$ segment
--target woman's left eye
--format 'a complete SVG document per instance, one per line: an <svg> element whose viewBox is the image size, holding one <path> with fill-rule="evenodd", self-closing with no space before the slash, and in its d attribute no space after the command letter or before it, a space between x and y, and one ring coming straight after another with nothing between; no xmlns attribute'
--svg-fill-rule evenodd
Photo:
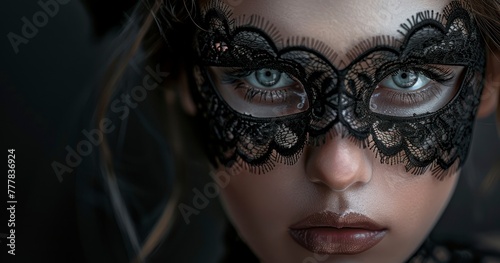
<svg viewBox="0 0 500 263"><path fill-rule="evenodd" d="M443 107L450 102L457 93L461 85L461 77L464 66L438 65L423 65L412 69L405 68L399 69L390 74L378 83L370 97L369 102L369 107L372 112L388 116L407 117L435 112Z"/></svg>
<svg viewBox="0 0 500 263"><path fill-rule="evenodd" d="M431 81L429 78L415 70L399 70L382 80L379 85L396 90L401 91L415 91L420 89L425 86Z"/></svg>

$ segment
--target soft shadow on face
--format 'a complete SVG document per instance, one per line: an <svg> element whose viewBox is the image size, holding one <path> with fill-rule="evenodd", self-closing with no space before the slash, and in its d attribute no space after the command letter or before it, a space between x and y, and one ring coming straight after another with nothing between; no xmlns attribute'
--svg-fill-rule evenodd
<svg viewBox="0 0 500 263"><path fill-rule="evenodd" d="M298 161L293 165L276 164L274 169L264 174L254 174L245 170L231 175L229 184L222 191L221 199L228 215L243 239L263 262L304 262L316 253L329 254L316 257L316 262L402 262L411 255L427 235L448 202L458 178L458 171L440 181L429 171L421 175L413 175L406 172L403 164L394 165L382 164L371 149L361 147L348 137L333 136L320 146L307 146ZM252 0L248 1L227 1L235 18L256 14L270 22L283 38L295 36L306 37L324 42L339 55L331 59L333 65L348 64L347 55L351 49L362 41L375 36L388 35L397 37L400 24L419 11L432 10L441 11L448 2L444 1L340 1L320 1L314 2L297 0L283 1ZM327 227L350 228L359 229L354 231L347 230L339 234L331 234ZM377 241L372 241L374 235L379 235ZM224 167L219 167L219 172L225 172ZM307 228L319 228L309 232ZM351 245L341 245L345 241Z"/></svg>
<svg viewBox="0 0 500 263"><path fill-rule="evenodd" d="M385 231L383 239L366 251L352 255L328 255L328 260L320 262L343 262L341 260L355 260L352 262L402 262L415 250L431 229L448 201L458 178L458 173L440 182L429 173L418 176L407 174L402 165L388 165L380 163L369 149L362 149L347 138L335 137L319 148L308 148L297 164L290 166L279 164L272 171L265 174L254 174L244 171L231 177L230 184L222 191L222 201L230 218L242 237L263 262L300 262L321 250L307 249L298 244L289 233L291 227L313 215L327 211L337 214L341 217L351 214L360 214L367 217L376 224L378 228ZM348 248L340 248L332 252L352 251ZM340 222L325 220L335 225ZM327 234L324 239L329 239Z"/></svg>

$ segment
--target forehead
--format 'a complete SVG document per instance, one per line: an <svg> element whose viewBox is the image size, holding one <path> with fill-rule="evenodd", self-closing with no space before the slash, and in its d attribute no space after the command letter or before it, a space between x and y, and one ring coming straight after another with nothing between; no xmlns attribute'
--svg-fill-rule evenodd
<svg viewBox="0 0 500 263"><path fill-rule="evenodd" d="M230 0L225 0L236 20L253 15L258 15L276 30L283 39L294 37L306 37L322 42L338 54L341 58L351 50L354 46L359 44L364 40L377 36L386 36L402 37L398 32L400 25L417 13L429 10L440 12L452 1L446 0L361 0Z"/></svg>

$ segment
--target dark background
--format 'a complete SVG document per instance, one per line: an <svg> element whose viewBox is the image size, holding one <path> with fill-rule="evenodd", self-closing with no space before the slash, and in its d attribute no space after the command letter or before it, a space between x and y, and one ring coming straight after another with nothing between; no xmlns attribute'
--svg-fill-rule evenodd
<svg viewBox="0 0 500 263"><path fill-rule="evenodd" d="M36 1L18 0L3 1L0 10L0 126L2 159L7 163L7 149L14 148L16 155L16 247L16 256L10 256L7 252L5 235L0 236L0 262L61 262L84 262L85 259L78 230L75 201L75 172L65 174L61 183L50 165L56 161L64 164L67 144L74 149L88 113L82 112L96 86L96 76L103 66L109 51L106 38L100 38L106 30L123 21L124 1L100 1L99 15L110 18L99 25L99 31L93 31L93 19L89 14L82 1L72 0L65 4L58 4L59 8L53 17L48 16L46 25L38 28L38 33L25 44L20 44L18 53L16 54L7 36L10 31L22 37L23 17L31 21L36 13L44 10ZM7 198L7 176L2 176L1 211L0 235L7 232L6 202ZM90 7L98 1L87 1Z"/></svg>
<svg viewBox="0 0 500 263"><path fill-rule="evenodd" d="M117 31L114 27L124 21L124 11L128 9L133 1L85 1L72 0L65 4L59 4L59 10L53 17L49 17L45 26L38 28L38 33L25 44L20 44L17 55L7 37L9 31L22 36L23 16L31 21L35 13L43 10L36 1L6 0L0 9L0 136L0 161L7 162L7 149L14 148L16 155L16 256L8 256L6 247L7 219L6 208L7 192L0 193L0 207L2 211L0 221L0 262L37 262L41 260L53 262L87 262L78 227L77 209L75 203L75 178L73 173L64 175L63 180L59 181L51 165L55 161L63 163L66 155L65 146L75 147L86 119L91 113L83 111L97 85L97 76L105 64L105 59L111 50L109 43ZM500 172L500 141L496 132L494 115L486 119L478 120L471 153L458 186L457 192L435 232L438 238L455 238L459 240L477 240L500 250L500 214L497 203L500 199L500 181L497 176ZM7 189L7 177L2 175L1 184L3 189ZM87 12L94 9L92 16Z"/></svg>

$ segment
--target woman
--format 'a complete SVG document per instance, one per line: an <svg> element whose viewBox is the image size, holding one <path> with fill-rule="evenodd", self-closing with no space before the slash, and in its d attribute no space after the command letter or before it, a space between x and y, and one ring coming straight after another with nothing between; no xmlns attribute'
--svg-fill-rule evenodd
<svg viewBox="0 0 500 263"><path fill-rule="evenodd" d="M129 29L137 45L141 43L153 62L157 62L171 74L165 84L170 137L180 176L182 171L179 165L192 159L191 151L185 149L186 138L174 131L182 114L187 114L212 166L214 182L205 184L205 194L219 195L225 212L241 238L261 262L403 262L412 256L425 239L447 205L467 156L475 117L486 116L495 109L499 91L500 74L498 16L500 9L498 1L469 2L441 1L288 1L204 1L189 3L178 1L144 3L134 15L142 24L141 29ZM168 227L173 211L187 223L202 211L194 204L178 201L175 189L160 222L144 242L134 241L134 231L124 226L140 260L144 260ZM112 175L108 180L117 213L124 218L129 214L120 205L119 193ZM115 62L121 67L137 50L136 44ZM101 118L110 99L105 94L100 110ZM175 113L176 97L183 113ZM167 46L158 43L158 36L164 36ZM184 192L188 201L194 194L188 190ZM494 23L489 32L483 21ZM105 146L104 159L111 160L110 155ZM146 5L151 13L139 12Z"/></svg>

